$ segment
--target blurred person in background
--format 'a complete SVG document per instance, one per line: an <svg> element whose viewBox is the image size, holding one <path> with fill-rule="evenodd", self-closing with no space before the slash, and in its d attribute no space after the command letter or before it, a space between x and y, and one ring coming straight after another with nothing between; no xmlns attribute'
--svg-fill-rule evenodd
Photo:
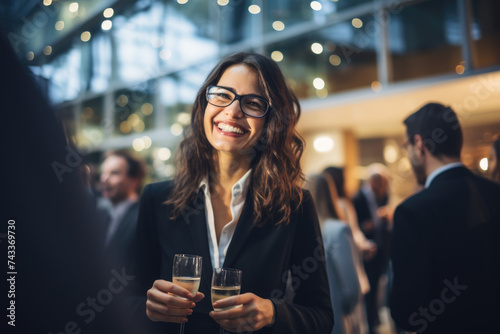
<svg viewBox="0 0 500 334"><path fill-rule="evenodd" d="M329 282L331 299L334 312L335 325L332 334L365 334L367 328L366 319L363 309L363 296L358 275L358 267L361 263L358 252L353 239L349 225L345 222L340 220L339 213L338 199L335 188L331 186L326 175L316 175L309 178L307 185L315 202L321 227L325 250L326 264Z"/></svg>
<svg viewBox="0 0 500 334"><path fill-rule="evenodd" d="M136 157L126 150L109 151L105 154L105 158L101 166L100 186L103 198L99 200L99 207L106 209L108 214L103 223L104 250L106 255L112 266L117 267L129 266L135 253L135 244L136 230L139 210L138 193L145 177L145 165L143 161Z"/></svg>
<svg viewBox="0 0 500 334"><path fill-rule="evenodd" d="M426 187L406 200L395 210L391 255L394 275L390 300L391 313L397 325L403 329L420 333L433 334L452 333L456 334L489 333L498 327L499 302L498 275L500 260L498 253L498 238L500 231L500 185L472 173L461 163L460 156L463 143L463 135L457 115L451 108L437 103L429 103L405 119L407 141L406 150L418 183Z"/></svg>
<svg viewBox="0 0 500 334"><path fill-rule="evenodd" d="M372 164L367 167L367 179L364 181L360 190L353 199L353 202L361 231L363 232L366 238L376 243L376 252L374 256L370 258L365 257L364 263L370 286L370 290L365 297L365 303L370 334L376 333L376 327L380 324L379 311L385 299L385 286L381 286L381 279L387 272L389 261L390 226L392 219L392 213L388 205L389 199L389 180L390 176L387 167L381 164Z"/></svg>
<svg viewBox="0 0 500 334"><path fill-rule="evenodd" d="M499 161L500 153L500 135L495 142L492 145L489 156L488 163L489 178L494 181L498 183L500 183L500 165Z"/></svg>
<svg viewBox="0 0 500 334"><path fill-rule="evenodd" d="M347 223L351 230L358 254L356 264L356 268L363 301L363 303L357 306L353 312L358 313L358 318L361 319L360 324L360 333L367 333L368 330L366 318L366 313L364 305L364 299L366 295L370 290L370 284L364 266L363 260L371 260L376 253L376 244L372 241L366 238L359 226L355 208L347 194L345 188L345 184L344 173L342 168L330 166L325 169L322 174L329 184L331 194L335 194L332 198L340 220Z"/></svg>
<svg viewBox="0 0 500 334"><path fill-rule="evenodd" d="M95 201L89 195L82 157L67 142L62 126L50 104L38 85L33 74L19 62L6 37L0 32L0 47L2 58L0 65L0 96L4 126L1 133L3 143L10 143L2 149L6 160L1 165L2 190L6 196L2 200L2 225L4 229L0 233L0 246L6 256L9 247L12 265L9 270L18 274L7 274L8 270L4 270L0 277L4 284L16 282L5 287L4 312L0 333L58 333L62 332L113 333L124 333L123 321L109 318L104 313L116 304L116 300L105 305L98 305L103 312L96 312L87 302L91 297L95 301L98 292L107 289L114 276L109 270L102 268L95 236L98 232L94 223ZM10 314L14 316L13 325L8 324ZM10 289L14 289L12 297L6 298ZM12 307L13 311L6 311L7 307Z"/></svg>
<svg viewBox="0 0 500 334"><path fill-rule="evenodd" d="M327 167L323 172L331 187L335 187L332 191L336 191L338 197L337 198L338 213L341 220L348 223L350 228L356 245L363 259L371 259L376 253L376 244L372 241L366 238L366 237L359 227L358 220L354 206L350 198L346 195L344 174L342 168L336 167ZM364 269L364 265L358 275L363 277L360 282L363 295L366 294L370 288Z"/></svg>

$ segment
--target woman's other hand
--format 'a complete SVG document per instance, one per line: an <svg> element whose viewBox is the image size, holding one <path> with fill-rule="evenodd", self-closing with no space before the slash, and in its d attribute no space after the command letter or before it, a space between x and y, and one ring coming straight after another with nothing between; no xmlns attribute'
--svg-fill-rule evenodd
<svg viewBox="0 0 500 334"><path fill-rule="evenodd" d="M274 306L270 299L263 299L252 293L246 293L236 296L230 297L217 301L214 305L215 308L235 307L231 309L222 311L212 311L209 315L226 330L234 332L249 332L258 330L266 326L272 326L274 323Z"/></svg>

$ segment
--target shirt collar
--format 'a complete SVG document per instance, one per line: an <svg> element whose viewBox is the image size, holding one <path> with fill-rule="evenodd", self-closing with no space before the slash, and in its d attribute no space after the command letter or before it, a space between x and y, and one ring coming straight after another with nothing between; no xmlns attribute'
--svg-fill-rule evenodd
<svg viewBox="0 0 500 334"><path fill-rule="evenodd" d="M234 200L245 199L250 184L251 176L252 169L250 169L232 186L232 196ZM202 189L206 197L209 195L209 186L208 177L204 177L200 183L198 189Z"/></svg>
<svg viewBox="0 0 500 334"><path fill-rule="evenodd" d="M125 211L132 205L137 202L137 199L127 199L115 205L111 205L111 211L114 215Z"/></svg>
<svg viewBox="0 0 500 334"><path fill-rule="evenodd" d="M435 179L435 177L444 172L450 169L458 167L462 167L464 166L462 162L456 162L452 163L446 164L437 168L429 174L426 180L425 187L426 188L428 188L433 180Z"/></svg>

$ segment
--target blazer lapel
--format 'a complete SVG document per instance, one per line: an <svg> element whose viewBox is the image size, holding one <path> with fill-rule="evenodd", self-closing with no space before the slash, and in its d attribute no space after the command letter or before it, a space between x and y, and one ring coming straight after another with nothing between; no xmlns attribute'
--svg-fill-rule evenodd
<svg viewBox="0 0 500 334"><path fill-rule="evenodd" d="M184 210L182 215L183 223L188 226L190 232L191 240L196 255L199 255L203 257L202 270L202 275L201 284L205 286L204 291L210 291L213 268L212 267L208 239L208 235L205 211L205 197L202 191L199 191L193 200L192 205Z"/></svg>

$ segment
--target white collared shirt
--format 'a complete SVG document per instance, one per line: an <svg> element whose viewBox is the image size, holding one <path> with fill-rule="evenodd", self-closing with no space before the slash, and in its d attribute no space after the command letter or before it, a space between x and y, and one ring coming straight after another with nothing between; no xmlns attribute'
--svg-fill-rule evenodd
<svg viewBox="0 0 500 334"><path fill-rule="evenodd" d="M232 218L223 228L221 232L219 243L217 244L214 215L209 187L208 178L204 178L200 184L199 188L203 189L205 197L205 211L207 219L208 240L211 260L213 268L220 268L223 266L227 250L234 234L238 219L240 215L244 205L250 181L251 169L250 169L232 186L232 195L230 207Z"/></svg>
<svg viewBox="0 0 500 334"><path fill-rule="evenodd" d="M428 188L435 177L447 170L458 167L462 167L464 166L462 162L453 162L455 163L450 163L439 167L437 168L429 174L426 180L425 187L426 188Z"/></svg>

